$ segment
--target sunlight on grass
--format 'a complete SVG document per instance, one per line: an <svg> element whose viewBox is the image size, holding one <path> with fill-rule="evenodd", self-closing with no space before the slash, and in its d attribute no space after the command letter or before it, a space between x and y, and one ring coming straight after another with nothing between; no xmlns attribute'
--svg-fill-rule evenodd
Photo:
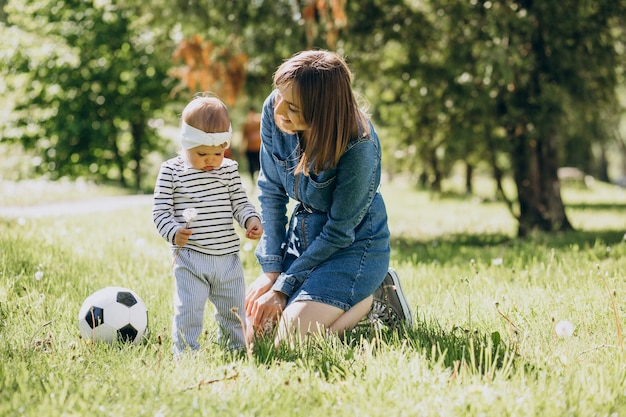
<svg viewBox="0 0 626 417"><path fill-rule="evenodd" d="M10 181L4 181L0 179L0 206L31 206L62 201L79 201L88 198L92 198L106 196L127 195L129 192L113 186L100 186L93 183L81 180L72 181L68 180L63 180L55 182L46 181L42 179L32 180L25 180L16 182Z"/></svg>

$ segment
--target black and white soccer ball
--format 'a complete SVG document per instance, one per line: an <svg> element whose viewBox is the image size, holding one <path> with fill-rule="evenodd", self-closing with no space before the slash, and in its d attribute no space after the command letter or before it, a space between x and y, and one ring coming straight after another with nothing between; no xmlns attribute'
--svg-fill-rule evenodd
<svg viewBox="0 0 626 417"><path fill-rule="evenodd" d="M111 343L117 341L138 343L146 336L148 328L148 310L142 299L132 290L121 287L106 287L95 292L86 298L78 314L78 325L82 337L87 340Z"/></svg>

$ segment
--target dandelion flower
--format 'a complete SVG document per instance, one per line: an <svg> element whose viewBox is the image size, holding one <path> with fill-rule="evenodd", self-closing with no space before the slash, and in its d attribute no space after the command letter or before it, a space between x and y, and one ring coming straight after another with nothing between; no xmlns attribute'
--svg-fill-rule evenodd
<svg viewBox="0 0 626 417"><path fill-rule="evenodd" d="M500 258L493 258L492 261L492 265L497 266L499 266L503 264L503 258L499 257Z"/></svg>
<svg viewBox="0 0 626 417"><path fill-rule="evenodd" d="M37 281L41 281L44 275L43 271L40 270L35 273L35 278Z"/></svg>
<svg viewBox="0 0 626 417"><path fill-rule="evenodd" d="M186 208L183 212L183 217L188 224L192 221L197 217L198 213L197 209L193 208Z"/></svg>
<svg viewBox="0 0 626 417"><path fill-rule="evenodd" d="M570 321L566 320L560 320L555 326L555 331L558 337L571 337L574 331L574 326Z"/></svg>

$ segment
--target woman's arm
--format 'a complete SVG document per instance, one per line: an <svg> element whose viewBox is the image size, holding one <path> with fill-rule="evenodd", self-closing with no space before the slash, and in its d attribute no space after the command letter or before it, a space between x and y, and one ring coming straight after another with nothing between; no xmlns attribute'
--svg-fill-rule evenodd
<svg viewBox="0 0 626 417"><path fill-rule="evenodd" d="M287 222L287 206L289 199L280 177L280 173L273 156L273 136L276 129L273 114L273 93L265 101L262 113L261 132L262 144L260 152L260 170L258 180L258 185L260 192L259 200L261 208L262 222L264 233L256 249L256 255L264 272L282 272L283 254L283 245L285 237Z"/></svg>
<svg viewBox="0 0 626 417"><path fill-rule="evenodd" d="M377 142L373 139L359 141L346 151L339 162L335 179L336 187L332 195L332 201L328 215L328 219L321 233L291 265L287 271L279 276L272 289L291 295L305 279L309 272L332 256L336 251L350 246L355 241L355 230L363 219L378 189L380 181L380 154Z"/></svg>

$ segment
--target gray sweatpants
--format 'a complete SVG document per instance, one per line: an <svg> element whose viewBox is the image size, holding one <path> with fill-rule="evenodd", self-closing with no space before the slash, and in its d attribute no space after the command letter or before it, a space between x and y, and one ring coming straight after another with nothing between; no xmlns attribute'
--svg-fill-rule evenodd
<svg viewBox="0 0 626 417"><path fill-rule="evenodd" d="M219 256L206 255L192 250L181 248L178 254L174 268L175 285L174 302L174 314L172 326L172 336L174 344L173 351L177 355L187 347L197 351L200 347L197 340L202 331L205 306L208 300L216 307L215 318L219 327L218 341L231 349L240 349L245 347L245 329L237 316L238 314L245 321L244 301L245 297L245 283L242 265L238 254Z"/></svg>

